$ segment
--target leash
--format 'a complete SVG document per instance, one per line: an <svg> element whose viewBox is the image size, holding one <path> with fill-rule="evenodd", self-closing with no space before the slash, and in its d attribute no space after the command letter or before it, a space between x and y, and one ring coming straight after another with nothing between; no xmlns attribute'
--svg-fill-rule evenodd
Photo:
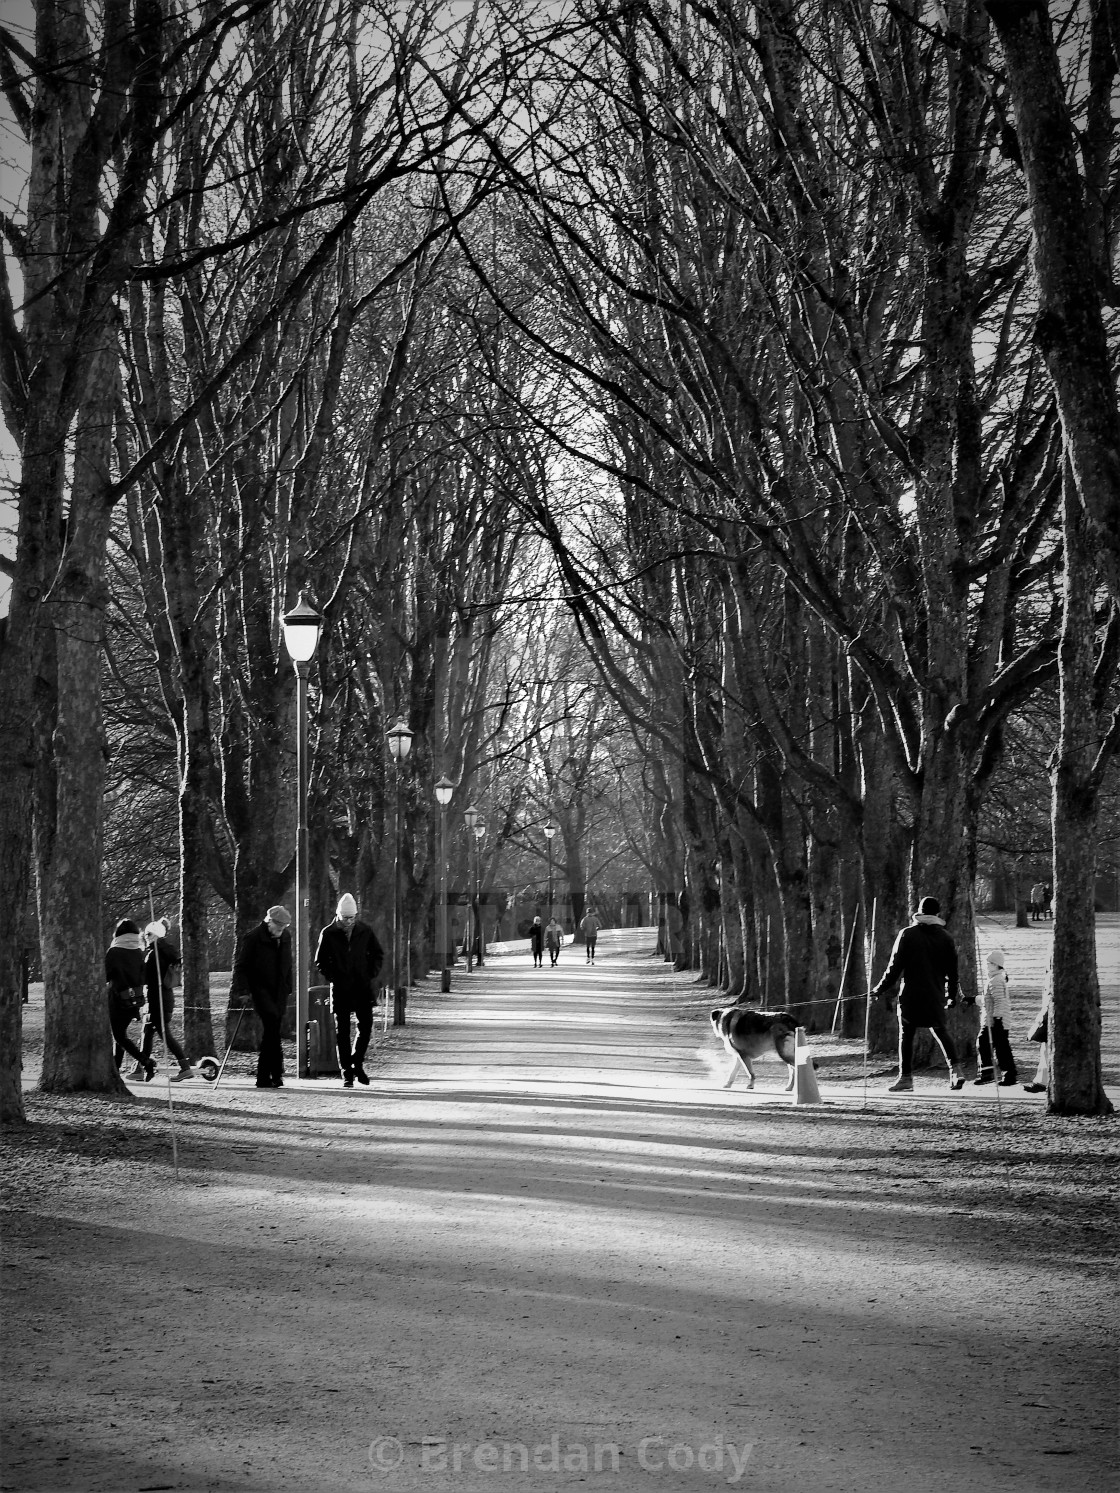
<svg viewBox="0 0 1120 1493"><path fill-rule="evenodd" d="M857 902L848 944L848 948L843 967L833 1017L831 1033L835 1034L837 1022L844 1000L843 993L858 925L860 908L859 903ZM811 1004L822 1003L815 1001Z"/></svg>

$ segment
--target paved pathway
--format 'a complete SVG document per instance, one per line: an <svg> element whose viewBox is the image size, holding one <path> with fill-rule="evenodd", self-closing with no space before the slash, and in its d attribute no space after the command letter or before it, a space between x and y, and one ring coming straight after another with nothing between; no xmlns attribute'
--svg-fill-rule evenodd
<svg viewBox="0 0 1120 1493"><path fill-rule="evenodd" d="M392 1035L382 1077L402 1092L416 1083L491 1092L629 1094L653 1090L666 1102L701 1099L712 1106L752 1107L794 1104L794 1097L784 1092L788 1070L777 1060L756 1063L756 1086L750 1091L742 1070L731 1090L722 1090L729 1063L703 1012L722 1003L719 992L706 992L691 974L677 974L652 951L653 935L648 929L601 933L594 966L587 963L582 945L565 945L556 967L535 968L521 946L506 946L468 974L464 962L453 967L451 993L442 994L432 979L410 995L405 1041ZM818 1087L823 1105L907 1107L916 1099L954 1104L1045 1106L1045 1095L1027 1095L1020 1085L999 1090L993 1085L950 1093L943 1068L917 1072L914 1095L891 1095L886 1089L894 1074L889 1056L870 1059L866 1084L861 1076L838 1082L822 1067ZM1024 1081L1032 1077L1036 1050L1015 1037ZM858 1051L852 1046L845 1068L858 1067ZM1107 1087L1115 1105L1120 1109L1120 1086Z"/></svg>
<svg viewBox="0 0 1120 1493"><path fill-rule="evenodd" d="M23 1443L5 1486L77 1493L163 1487L222 1493L495 1493L538 1493L569 1486L635 1493L742 1486L764 1493L1063 1493L1104 1493L1115 1435L1115 1357L1105 1305L1112 1257L1103 1227L1081 1221L1097 1184L1042 1157L1047 1190L1033 1179L1033 1118L1020 1105L1020 1172L1013 1189L984 1091L951 1096L960 1113L878 1092L864 1109L859 1084L802 1109L783 1094L784 1067L762 1064L755 1093L717 1088L726 1061L703 1019L704 991L634 946L634 935L606 935L594 970L570 947L554 971L511 953L469 976L457 966L450 996L429 978L378 1055L369 1089L317 1079L259 1092L245 1076L175 1088L182 1176L174 1181L166 1152L167 1094L159 1084L136 1087L146 1161L65 1159L69 1130L54 1130L60 1176L5 1242L15 1257L11 1319L23 1314L22 1363L9 1403Z"/></svg>

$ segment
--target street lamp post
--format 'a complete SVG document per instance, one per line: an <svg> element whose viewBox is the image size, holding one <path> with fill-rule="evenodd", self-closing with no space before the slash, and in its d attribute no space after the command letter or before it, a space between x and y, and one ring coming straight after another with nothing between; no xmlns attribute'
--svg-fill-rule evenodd
<svg viewBox="0 0 1120 1493"><path fill-rule="evenodd" d="M441 905L440 928L441 960L441 992L446 993L450 991L451 985L449 958L447 918L447 863L446 840L446 812L453 795L454 785L445 775L435 785L435 795L440 808Z"/></svg>
<svg viewBox="0 0 1120 1493"><path fill-rule="evenodd" d="M394 1008L393 1025L405 1025L405 1009L408 987L402 982L401 911L400 882L401 810L401 776L402 766L409 753L413 734L402 716L387 732L387 738L395 769L394 866L393 949Z"/></svg>
<svg viewBox="0 0 1120 1493"><path fill-rule="evenodd" d="M283 616L283 628L285 647L294 664L297 676L297 764L296 904L295 931L293 954L296 978L297 1075L300 1079L308 1077L308 1033L309 913L309 856L307 814L308 796L308 756L307 683L310 663L318 646L323 618L308 602L305 594L301 593L300 602Z"/></svg>
<svg viewBox="0 0 1120 1493"><path fill-rule="evenodd" d="M544 831L548 845L548 906L549 920L551 923L553 916L553 877L552 840L557 831L557 826L550 818L544 827Z"/></svg>
<svg viewBox="0 0 1120 1493"><path fill-rule="evenodd" d="M481 912L481 867L480 863L481 847L481 841L485 833L485 826L481 822L476 824L473 830L475 841L475 889L477 956L477 966L482 967L484 963L483 953L484 943L484 933Z"/></svg>
<svg viewBox="0 0 1120 1493"><path fill-rule="evenodd" d="M467 922L467 974L473 973L474 916L474 893L475 869L470 842L468 840L468 899ZM472 803L464 812L464 823L470 835L477 839L479 832L480 813Z"/></svg>

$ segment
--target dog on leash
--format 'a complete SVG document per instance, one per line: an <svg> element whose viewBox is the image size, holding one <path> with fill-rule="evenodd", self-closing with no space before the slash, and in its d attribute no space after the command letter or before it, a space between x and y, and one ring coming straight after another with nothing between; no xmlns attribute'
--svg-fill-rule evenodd
<svg viewBox="0 0 1120 1493"><path fill-rule="evenodd" d="M753 1088L755 1077L752 1060L774 1055L787 1064L789 1075L786 1092L793 1091L796 1075L795 1064L797 1020L789 1012L754 1009L741 1005L712 1010L710 1019L714 1032L723 1042L733 1061L723 1088L730 1088L737 1077L740 1064L745 1068L749 1078L748 1088Z"/></svg>

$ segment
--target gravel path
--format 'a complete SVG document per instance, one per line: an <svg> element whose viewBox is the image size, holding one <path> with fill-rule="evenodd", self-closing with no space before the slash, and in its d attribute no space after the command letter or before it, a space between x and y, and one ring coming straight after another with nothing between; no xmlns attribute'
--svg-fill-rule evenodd
<svg viewBox="0 0 1120 1493"><path fill-rule="evenodd" d="M257 1092L245 1074L173 1089L179 1174L173 1169L166 1084L137 1085L134 1103L28 1094L31 1125L3 1136L4 1489L488 1490L712 1488L886 1490L1110 1490L1117 1485L1116 1121L1051 1119L1031 1096L980 1090L952 1096L932 1074L909 1099L883 1094L883 1068L873 1069L867 1099L850 1051L820 1042L822 1106L791 1105L780 1065L762 1065L755 1093L711 1086L724 1061L705 1025L711 996L665 968L635 934L602 936L595 968L569 947L555 971L508 952L469 977L457 967L449 997L430 979L411 995L407 1026L385 1035L369 1090L321 1080Z"/></svg>

